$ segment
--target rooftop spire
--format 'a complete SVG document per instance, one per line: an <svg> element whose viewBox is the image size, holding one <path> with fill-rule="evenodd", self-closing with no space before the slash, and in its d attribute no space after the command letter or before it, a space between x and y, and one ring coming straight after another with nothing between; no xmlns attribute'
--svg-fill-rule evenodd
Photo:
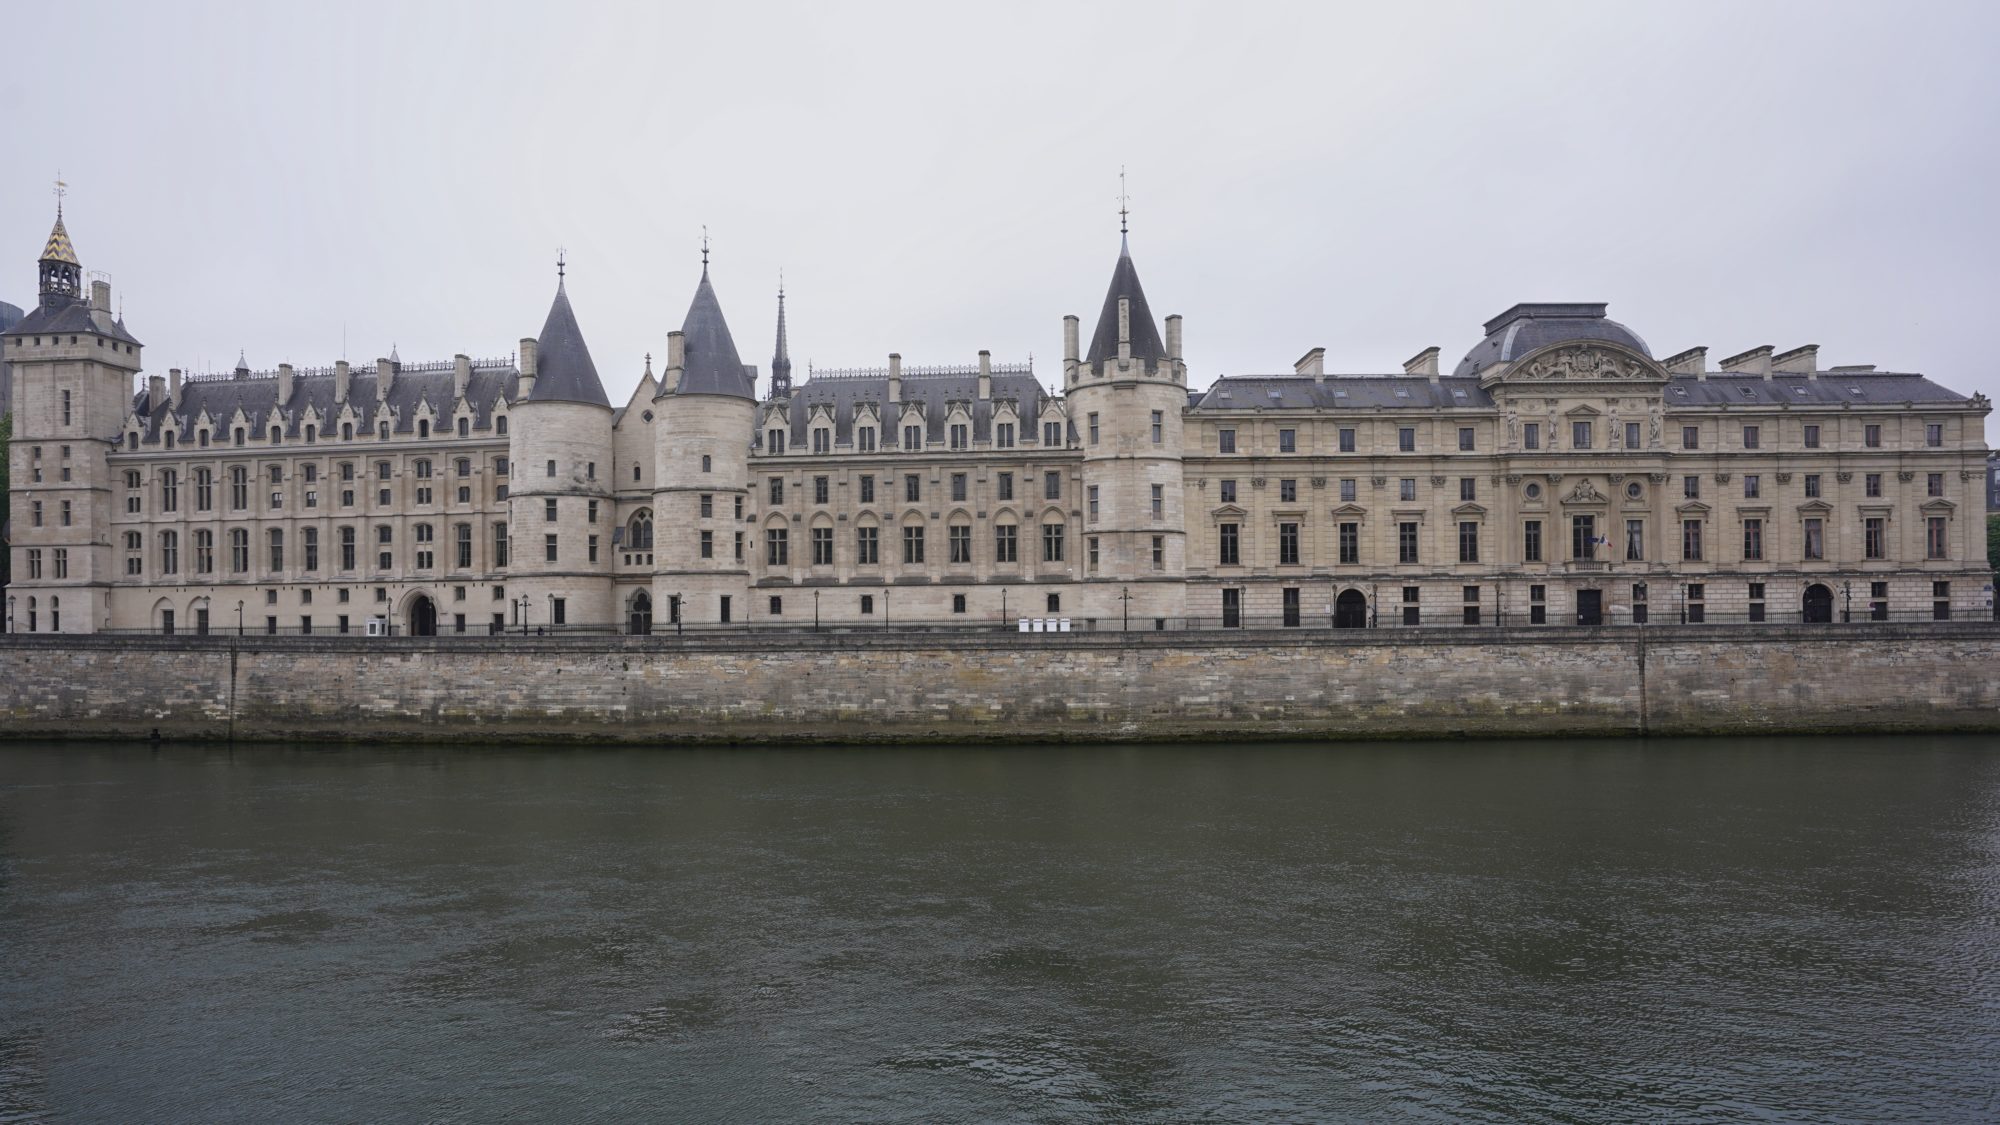
<svg viewBox="0 0 2000 1125"><path fill-rule="evenodd" d="M559 286L543 328L536 342L536 379L530 397L533 401L565 401L608 407L609 402L559 277Z"/></svg>
<svg viewBox="0 0 2000 1125"><path fill-rule="evenodd" d="M1120 179L1120 210L1119 208L1121 239L1128 233L1129 195L1126 189L1126 169L1121 164Z"/></svg>
<svg viewBox="0 0 2000 1125"><path fill-rule="evenodd" d="M703 274L706 276L709 259L709 240L708 229L704 223L702 230L702 256Z"/></svg>
<svg viewBox="0 0 2000 1125"><path fill-rule="evenodd" d="M1099 319L1089 345L1086 361L1094 365L1119 359L1121 341L1120 302L1129 302L1127 333L1131 358L1144 365L1166 358L1167 354L1131 257L1126 237L1121 233L1121 249Z"/></svg>
<svg viewBox="0 0 2000 1125"><path fill-rule="evenodd" d="M80 299L83 293L80 263L66 229L62 212L62 197L66 192L66 185L60 180L56 180L58 213L39 260L40 292L43 308L56 308Z"/></svg>
<svg viewBox="0 0 2000 1125"><path fill-rule="evenodd" d="M791 381L792 364L789 358L785 309L785 296L781 270L778 291L778 314L776 336L776 347L772 364L772 376L770 394L771 399L789 399L792 390Z"/></svg>
<svg viewBox="0 0 2000 1125"><path fill-rule="evenodd" d="M565 282L566 272L566 250L559 246L557 263L558 269L559 289L563 288Z"/></svg>

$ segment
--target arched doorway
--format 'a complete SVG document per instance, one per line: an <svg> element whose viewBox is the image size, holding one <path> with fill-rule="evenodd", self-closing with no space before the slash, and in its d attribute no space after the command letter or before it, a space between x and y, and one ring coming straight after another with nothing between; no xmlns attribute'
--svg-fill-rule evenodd
<svg viewBox="0 0 2000 1125"><path fill-rule="evenodd" d="M435 604L428 596L419 594L411 601L407 614L408 634L412 636L435 636L437 632L437 610Z"/></svg>
<svg viewBox="0 0 2000 1125"><path fill-rule="evenodd" d="M1334 616L1334 628L1365 628L1367 623L1367 606L1365 596L1358 590L1350 589L1341 593L1336 600Z"/></svg>
<svg viewBox="0 0 2000 1125"><path fill-rule="evenodd" d="M632 635L649 635L652 630L652 606L649 594L644 591L639 591L631 598L628 621L628 632Z"/></svg>
<svg viewBox="0 0 2000 1125"><path fill-rule="evenodd" d="M1808 586L1803 595L1803 620L1807 623L1830 623L1833 619L1833 593L1828 586L1818 583Z"/></svg>

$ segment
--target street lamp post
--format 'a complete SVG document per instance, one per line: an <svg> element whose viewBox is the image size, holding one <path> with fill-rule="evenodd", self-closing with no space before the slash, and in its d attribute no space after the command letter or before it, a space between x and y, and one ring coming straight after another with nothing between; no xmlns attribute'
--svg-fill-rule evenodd
<svg viewBox="0 0 2000 1125"><path fill-rule="evenodd" d="M551 635L553 635L556 623L554 616L554 605L555 597L552 593L547 595L549 600L548 627Z"/></svg>
<svg viewBox="0 0 2000 1125"><path fill-rule="evenodd" d="M239 600L238 605L239 627L239 637L244 636L244 602Z"/></svg>
<svg viewBox="0 0 2000 1125"><path fill-rule="evenodd" d="M1002 627L1005 628L1008 620L1007 607L1007 599L1008 593L1007 589L1003 585L1002 592Z"/></svg>
<svg viewBox="0 0 2000 1125"><path fill-rule="evenodd" d="M528 636L530 597L524 593L518 600L520 623L523 637Z"/></svg>
<svg viewBox="0 0 2000 1125"><path fill-rule="evenodd" d="M816 588L813 592L814 602L814 631L818 632L820 628L820 600L821 592Z"/></svg>
<svg viewBox="0 0 2000 1125"><path fill-rule="evenodd" d="M1131 599L1129 592L1129 587L1121 587L1121 599L1123 614L1122 631L1129 631L1129 603Z"/></svg>
<svg viewBox="0 0 2000 1125"><path fill-rule="evenodd" d="M684 635L684 608L680 593L670 594L670 605L676 628L677 637Z"/></svg>
<svg viewBox="0 0 2000 1125"><path fill-rule="evenodd" d="M883 594L883 626L886 630L889 626L889 598L890 590L884 587Z"/></svg>
<svg viewBox="0 0 2000 1125"><path fill-rule="evenodd" d="M1843 584L1844 600L1843 623L1851 623L1852 587L1852 580L1845 580Z"/></svg>

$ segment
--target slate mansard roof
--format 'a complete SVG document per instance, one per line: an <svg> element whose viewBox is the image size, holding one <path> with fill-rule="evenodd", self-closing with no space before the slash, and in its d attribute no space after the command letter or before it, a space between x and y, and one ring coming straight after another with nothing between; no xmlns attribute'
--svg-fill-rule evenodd
<svg viewBox="0 0 2000 1125"><path fill-rule="evenodd" d="M1221 376L1207 391L1190 394L1190 408L1200 413L1265 409L1350 411L1371 409L1422 410L1445 408L1494 409L1496 403L1476 378L1443 377L1433 384L1427 377L1400 375L1328 375L1322 382L1313 376L1289 375ZM1678 374L1669 379L1662 398L1668 408L1734 406L1770 408L1781 405L1806 406L1932 404L1955 404L1969 401L1969 397L1944 387L1919 374L1830 370L1817 373L1817 379L1803 374L1775 374L1769 379L1754 374L1708 373L1705 378Z"/></svg>
<svg viewBox="0 0 2000 1125"><path fill-rule="evenodd" d="M61 334L93 333L136 346L140 344L110 312L92 309L87 299L77 298L65 301L53 308L38 304L32 308L13 326L4 330L6 335Z"/></svg>
<svg viewBox="0 0 2000 1125"><path fill-rule="evenodd" d="M905 405L915 404L923 407L927 443L945 441L951 402L965 402L971 417L972 442L990 441L993 414L998 403L1011 401L1024 424L1033 426L1048 395L1026 367L998 366L991 377L991 400L978 400L976 369L960 368L929 372L922 368L905 368L900 381L900 403L889 404L887 371L814 376L798 386L790 396L790 443L796 447L808 441L813 407L832 406L834 413L836 444L852 442L854 420L861 405L874 404L885 432L898 429ZM760 449L764 440L761 426L755 442Z"/></svg>
<svg viewBox="0 0 2000 1125"><path fill-rule="evenodd" d="M1593 340L1614 343L1654 358L1643 338L1622 324L1605 318L1606 303L1524 303L1516 305L1484 324L1485 338L1465 355L1451 374L1460 377L1475 377L1486 368L1501 362L1510 362L1550 344Z"/></svg>
<svg viewBox="0 0 2000 1125"><path fill-rule="evenodd" d="M148 412L146 391L135 394L132 409L148 423L141 444L160 443L163 430L171 426L178 444L194 440L194 423L205 412L218 427L227 427L240 407L248 419L247 427L253 435L267 435L278 406L278 377L269 372L239 377L198 377L183 383L178 410L163 402L158 410ZM446 362L399 366L387 399L394 433L413 433L418 405L428 401L439 424L448 426L453 407L454 363ZM278 416L287 440L301 439L308 406L317 412L322 438L335 425L343 405L334 401L335 376L329 367L295 374L292 399ZM473 430L490 430L495 408L512 396L519 373L511 361L475 360L465 395L474 412ZM373 428L381 404L380 381L372 367L353 368L347 404L355 408L361 428Z"/></svg>

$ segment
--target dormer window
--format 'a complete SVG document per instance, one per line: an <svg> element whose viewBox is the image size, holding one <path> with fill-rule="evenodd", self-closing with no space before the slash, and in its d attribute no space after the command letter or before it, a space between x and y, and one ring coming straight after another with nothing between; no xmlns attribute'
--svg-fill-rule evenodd
<svg viewBox="0 0 2000 1125"><path fill-rule="evenodd" d="M857 430L856 444L859 451L864 452L873 452L876 448L876 429L871 426L864 426Z"/></svg>

